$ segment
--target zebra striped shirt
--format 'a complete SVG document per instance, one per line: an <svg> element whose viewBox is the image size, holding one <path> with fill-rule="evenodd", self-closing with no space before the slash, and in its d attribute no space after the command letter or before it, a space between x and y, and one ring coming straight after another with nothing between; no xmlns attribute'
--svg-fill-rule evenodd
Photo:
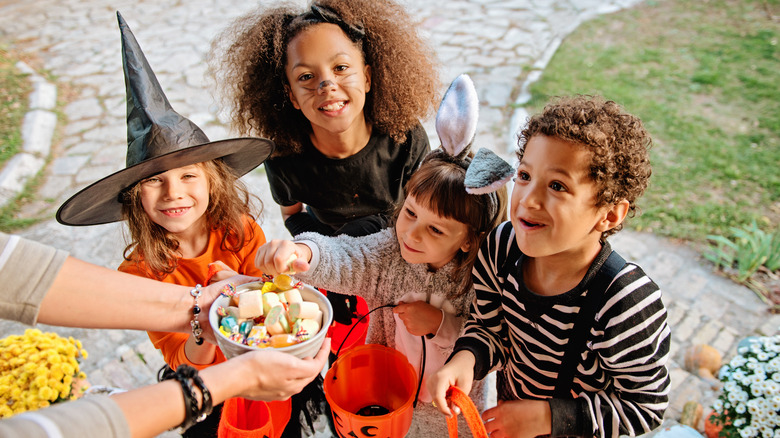
<svg viewBox="0 0 780 438"><path fill-rule="evenodd" d="M619 272L603 295L587 339L587 347L577 368L572 385L574 400L551 400L553 437L565 435L607 437L644 434L659 426L668 403L670 380L666 364L669 355L670 331L659 287L637 266L628 262ZM475 379L483 379L489 371L498 370L498 399L551 399L559 370L579 309L588 296L588 286L611 252L611 246L606 242L579 285L564 294L553 296L537 295L524 287L521 267L524 256L517 247L514 230L509 222L505 222L490 234L482 246L473 270L476 294L464 334L455 345L455 351L469 350L476 356Z"/></svg>

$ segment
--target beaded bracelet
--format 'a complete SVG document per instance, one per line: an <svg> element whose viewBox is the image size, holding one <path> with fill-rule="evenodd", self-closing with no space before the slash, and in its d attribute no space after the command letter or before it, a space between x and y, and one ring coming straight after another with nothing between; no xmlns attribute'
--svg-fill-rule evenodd
<svg viewBox="0 0 780 438"><path fill-rule="evenodd" d="M198 304L198 299L201 295L201 285L196 283L196 286L190 291L190 295L194 298L193 317L191 324L192 333L195 339L196 345L202 345L204 341L201 335L202 335L203 331L197 318L201 310Z"/></svg>

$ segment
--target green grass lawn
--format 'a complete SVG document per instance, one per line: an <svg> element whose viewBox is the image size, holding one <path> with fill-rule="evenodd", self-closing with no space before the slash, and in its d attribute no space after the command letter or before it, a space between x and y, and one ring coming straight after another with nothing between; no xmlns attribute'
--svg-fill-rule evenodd
<svg viewBox="0 0 780 438"><path fill-rule="evenodd" d="M641 214L627 222L629 227L703 244L709 234L730 236L729 227L747 227L754 220L762 230L777 231L780 214L780 0L660 0L645 2L631 9L586 22L564 41L540 79L531 88L530 112L537 113L552 96L571 94L600 94L621 104L630 112L642 118L655 141L651 154L654 170L650 187L639 203Z"/></svg>
<svg viewBox="0 0 780 438"><path fill-rule="evenodd" d="M18 70L14 65L19 61L18 54L7 50L0 44L0 170L9 159L22 149L23 145L21 130L23 119L29 107L29 95L33 87L27 75ZM24 190L17 197L0 208L0 231L11 232L38 222L39 218L21 218L17 216L23 204L34 198L34 187L40 182L40 174L30 180Z"/></svg>
<svg viewBox="0 0 780 438"><path fill-rule="evenodd" d="M14 67L16 60L13 55L0 48L0 169L8 159L15 155L22 146L21 130L22 120L28 108L28 96L32 87L24 74Z"/></svg>

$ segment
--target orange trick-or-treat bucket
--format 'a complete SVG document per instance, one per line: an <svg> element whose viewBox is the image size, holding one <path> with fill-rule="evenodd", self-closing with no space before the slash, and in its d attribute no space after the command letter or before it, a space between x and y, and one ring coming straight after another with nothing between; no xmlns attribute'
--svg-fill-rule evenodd
<svg viewBox="0 0 780 438"><path fill-rule="evenodd" d="M385 437L401 437L405 436L411 424L413 413L413 403L417 386L416 374L406 357L395 349L375 344L368 344L352 348L341 356L327 372L324 381L324 393L331 408L336 430L341 438Z"/></svg>
<svg viewBox="0 0 780 438"><path fill-rule="evenodd" d="M290 404L289 400L278 402L267 402L250 400L239 397L227 399L224 403L218 430L218 438L279 438L290 418Z"/></svg>

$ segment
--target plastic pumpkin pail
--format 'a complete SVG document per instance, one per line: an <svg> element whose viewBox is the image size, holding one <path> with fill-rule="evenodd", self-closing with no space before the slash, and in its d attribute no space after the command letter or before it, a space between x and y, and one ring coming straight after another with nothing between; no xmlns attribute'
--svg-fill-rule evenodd
<svg viewBox="0 0 780 438"><path fill-rule="evenodd" d="M375 344L368 344L355 347L342 354L327 372L324 381L324 392L331 409L336 430L341 437L404 437L411 425L416 387L416 373L405 357L395 349Z"/></svg>
<svg viewBox="0 0 780 438"><path fill-rule="evenodd" d="M218 431L218 438L274 438L280 434L275 435L269 407L265 402L248 400L241 398L229 398L224 403Z"/></svg>

